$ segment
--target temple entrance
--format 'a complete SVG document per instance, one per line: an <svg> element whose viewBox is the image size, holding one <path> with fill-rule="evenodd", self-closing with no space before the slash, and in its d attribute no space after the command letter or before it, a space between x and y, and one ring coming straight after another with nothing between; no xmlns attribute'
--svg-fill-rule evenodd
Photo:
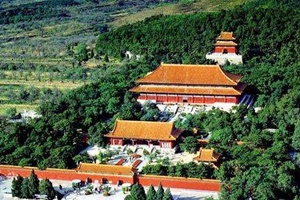
<svg viewBox="0 0 300 200"><path fill-rule="evenodd" d="M185 96L183 96L182 102L185 103L187 103L188 102L188 98Z"/></svg>
<svg viewBox="0 0 300 200"><path fill-rule="evenodd" d="M143 145L148 145L148 142L145 140L137 140L136 144Z"/></svg>
<svg viewBox="0 0 300 200"><path fill-rule="evenodd" d="M224 49L222 53L224 54L228 54L228 50L226 49Z"/></svg>
<svg viewBox="0 0 300 200"><path fill-rule="evenodd" d="M123 141L123 145L132 145L132 141L128 139L124 139Z"/></svg>

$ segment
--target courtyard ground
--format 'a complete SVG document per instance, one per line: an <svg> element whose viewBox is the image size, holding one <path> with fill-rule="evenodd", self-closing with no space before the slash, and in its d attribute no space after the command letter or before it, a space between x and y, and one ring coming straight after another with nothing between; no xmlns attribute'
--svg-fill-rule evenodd
<svg viewBox="0 0 300 200"><path fill-rule="evenodd" d="M60 184L62 187L62 192L64 191L66 194L63 199L70 200L97 200L101 199L108 200L121 200L125 198L125 196L129 194L129 193L125 194L123 193L122 188L121 186L111 185L110 186L112 189L111 195L106 197L102 194L98 194L94 193L89 195L85 195L84 192L84 188L81 189L79 193L75 192L72 188L72 182L70 181L55 180L51 180L55 189L58 190ZM202 200L207 197L212 197L215 199L219 198L218 197L218 192L205 191L197 190L191 190L183 189L171 188L171 192L173 196L174 200ZM8 177L7 179L0 181L0 199L6 200L15 199L6 197L3 196L3 191L7 191L11 190L11 187L12 177ZM145 187L146 192L148 188L149 187Z"/></svg>

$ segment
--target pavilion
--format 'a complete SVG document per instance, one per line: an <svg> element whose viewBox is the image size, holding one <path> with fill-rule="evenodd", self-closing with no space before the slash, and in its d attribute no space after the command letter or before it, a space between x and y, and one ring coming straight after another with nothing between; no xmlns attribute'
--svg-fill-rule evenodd
<svg viewBox="0 0 300 200"><path fill-rule="evenodd" d="M241 64L243 63L242 59L242 55L238 55L238 44L236 39L233 35L233 32L221 32L221 34L216 38L216 42L214 45L214 51L213 53L209 53L206 55L206 59L209 59L215 61L220 65L224 65L227 61L232 64Z"/></svg>
<svg viewBox="0 0 300 200"><path fill-rule="evenodd" d="M104 136L107 138L107 143L111 145L135 145L139 144L160 146L162 148L168 148L172 149L176 146L177 140L183 131L184 130L178 129L175 127L173 122L163 122L141 121L117 120L114 129L109 133Z"/></svg>

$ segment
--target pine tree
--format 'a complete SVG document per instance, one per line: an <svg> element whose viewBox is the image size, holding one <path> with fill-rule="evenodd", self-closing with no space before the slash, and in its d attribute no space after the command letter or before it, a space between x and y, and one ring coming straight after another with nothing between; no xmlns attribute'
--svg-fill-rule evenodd
<svg viewBox="0 0 300 200"><path fill-rule="evenodd" d="M147 200L157 200L155 199L156 197L156 192L153 186L151 184L147 192L146 199Z"/></svg>
<svg viewBox="0 0 300 200"><path fill-rule="evenodd" d="M155 199L158 200L163 200L164 194L164 190L161 184L162 183L160 183L156 192Z"/></svg>
<svg viewBox="0 0 300 200"><path fill-rule="evenodd" d="M35 194L39 194L39 180L37 176L34 171L35 170L32 170L29 178L28 188L29 188L30 197L34 197Z"/></svg>
<svg viewBox="0 0 300 200"><path fill-rule="evenodd" d="M164 194L163 200L173 200L173 196L171 194L170 188L167 188Z"/></svg>
<svg viewBox="0 0 300 200"><path fill-rule="evenodd" d="M132 196L130 194L128 195L123 199L126 200L132 200Z"/></svg>
<svg viewBox="0 0 300 200"><path fill-rule="evenodd" d="M21 186L23 181L23 177L19 175L18 174L17 178L13 178L12 185L12 196L15 197L21 197L22 195L21 190Z"/></svg>
<svg viewBox="0 0 300 200"><path fill-rule="evenodd" d="M146 200L146 196L145 191L142 185L141 185L137 183L133 185L131 189L130 195L132 200Z"/></svg>
<svg viewBox="0 0 300 200"><path fill-rule="evenodd" d="M23 182L22 180L21 191L21 198L32 198L34 197L30 196L30 191L28 186L29 184L29 180L28 178L24 178Z"/></svg>
<svg viewBox="0 0 300 200"><path fill-rule="evenodd" d="M54 199L56 195L56 191L55 191L51 182L49 179L44 179L40 182L39 189L41 194L44 194L48 196L46 197L50 200Z"/></svg>

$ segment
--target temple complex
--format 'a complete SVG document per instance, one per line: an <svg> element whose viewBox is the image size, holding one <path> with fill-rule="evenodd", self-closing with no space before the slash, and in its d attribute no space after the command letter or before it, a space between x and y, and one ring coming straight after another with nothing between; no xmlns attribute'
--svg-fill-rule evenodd
<svg viewBox="0 0 300 200"><path fill-rule="evenodd" d="M184 130L178 129L174 126L173 122L163 122L141 121L117 120L114 129L109 133L104 136L107 138L107 143L111 145L135 145L140 144L158 146L162 148L168 148L172 149L176 146L177 140L183 131Z"/></svg>
<svg viewBox="0 0 300 200"><path fill-rule="evenodd" d="M237 105L247 85L244 83L240 82L242 76L233 74L225 71L218 65L198 65L176 64L164 64L162 63L156 70L137 80L138 86L134 87L130 91L138 94L138 101L142 104L147 101L151 101L156 103L171 104L183 104L206 105L213 105L219 103Z"/></svg>
<svg viewBox="0 0 300 200"><path fill-rule="evenodd" d="M217 62L218 64L223 65L228 61L231 64L242 64L242 56L238 54L238 45L236 41L236 39L233 35L233 32L221 32L220 36L216 38L216 42L214 45L214 51L213 53L209 53L206 55L206 59L209 59Z"/></svg>

